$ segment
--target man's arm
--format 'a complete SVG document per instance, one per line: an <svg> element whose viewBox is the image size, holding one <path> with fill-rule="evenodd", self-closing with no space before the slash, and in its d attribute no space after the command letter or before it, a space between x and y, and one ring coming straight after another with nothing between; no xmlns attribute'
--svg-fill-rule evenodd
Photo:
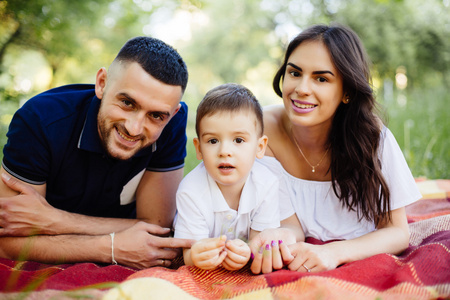
<svg viewBox="0 0 450 300"><path fill-rule="evenodd" d="M53 207L46 201L45 196L46 185L34 186L19 180L11 176L2 168L0 172L2 176L0 183L0 236L27 236L35 234L57 235L62 234L78 234L97 235L120 231L130 227L135 224L138 220L93 217L67 212Z"/></svg>
<svg viewBox="0 0 450 300"><path fill-rule="evenodd" d="M11 176L1 167L2 180L0 182L0 228L0 235L21 236L27 236L33 234L46 234L50 235L65 234L78 234L97 235L120 231L130 227L139 221L138 220L128 219L93 217L65 211L55 208L48 204L45 198L46 185L30 185ZM176 209L175 197L178 186L183 177L183 168L168 172L154 172L146 171L143 176L136 192L137 218L166 228L171 228Z"/></svg>
<svg viewBox="0 0 450 300"><path fill-rule="evenodd" d="M115 232L114 249L115 260L121 264L137 268L145 268L153 266L170 266L171 262L180 252L180 248L189 248L194 241L190 240L158 237L169 234L169 229L135 220L90 217L58 210L49 205L43 196L32 187L8 175L2 175L3 186L2 191L6 197L0 198L0 246L0 256L11 259L30 260L52 263L73 262L89 262L108 263L112 262L112 240L109 233ZM20 194L11 196L12 191L20 192ZM10 187L10 191L4 187Z"/></svg>
<svg viewBox="0 0 450 300"><path fill-rule="evenodd" d="M156 236L164 234L165 230L155 225L140 222L129 228L115 234L114 247L112 245L112 238L109 234L93 236L85 235L59 235L55 236L41 235L26 237L0 237L0 257L16 260L28 260L49 263L65 263L90 262L111 264L114 252L114 259L120 264L140 269L155 266L170 266L172 260L180 254L179 248L190 248L194 241L182 239L164 238Z"/></svg>
<svg viewBox="0 0 450 300"><path fill-rule="evenodd" d="M154 224L171 229L176 210L176 194L179 184L183 177L183 168L181 168L176 170L167 172L157 172L145 171L137 190L136 195L136 204L137 218L145 221Z"/></svg>

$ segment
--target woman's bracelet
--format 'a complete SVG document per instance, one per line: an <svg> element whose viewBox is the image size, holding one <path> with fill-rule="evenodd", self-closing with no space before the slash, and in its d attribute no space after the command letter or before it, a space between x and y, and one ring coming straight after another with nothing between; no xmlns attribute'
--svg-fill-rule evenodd
<svg viewBox="0 0 450 300"><path fill-rule="evenodd" d="M112 264L118 265L116 264L118 264L114 257L114 240L115 232L111 232L113 233L110 233L111 239L111 250Z"/></svg>

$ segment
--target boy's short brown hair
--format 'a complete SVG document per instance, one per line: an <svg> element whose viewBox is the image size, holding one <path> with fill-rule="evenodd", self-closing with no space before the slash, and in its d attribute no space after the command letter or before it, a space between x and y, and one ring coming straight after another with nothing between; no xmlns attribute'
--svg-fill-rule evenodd
<svg viewBox="0 0 450 300"><path fill-rule="evenodd" d="M205 116L212 115L219 112L235 112L243 110L251 111L255 114L257 122L259 126L259 136L262 136L264 131L263 114L261 105L251 91L247 88L239 84L231 83L226 83L209 90L200 103L197 108L196 123L195 129L198 137L199 135L199 126L200 122Z"/></svg>

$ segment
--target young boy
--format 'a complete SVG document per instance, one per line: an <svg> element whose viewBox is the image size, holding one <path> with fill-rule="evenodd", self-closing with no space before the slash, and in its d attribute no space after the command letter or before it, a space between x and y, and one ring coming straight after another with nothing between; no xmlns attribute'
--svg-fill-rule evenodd
<svg viewBox="0 0 450 300"><path fill-rule="evenodd" d="M244 86L229 83L216 87L208 92L197 108L196 127L197 138L193 140L198 159L204 160L182 180L176 196L178 214L175 223L175 237L194 239L198 241L189 249L184 249L184 260L186 265L194 265L203 269L213 269L220 265L229 270L238 270L247 264L251 255L250 249L246 242L264 229L279 227L279 183L276 176L254 158L263 158L268 140L263 131L262 109L254 95Z"/></svg>

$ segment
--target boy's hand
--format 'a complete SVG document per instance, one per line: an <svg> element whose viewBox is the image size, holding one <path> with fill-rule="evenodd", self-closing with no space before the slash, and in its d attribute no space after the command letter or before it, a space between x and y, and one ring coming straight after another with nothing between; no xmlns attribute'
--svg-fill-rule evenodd
<svg viewBox="0 0 450 300"><path fill-rule="evenodd" d="M224 268L231 271L238 270L245 266L249 260L251 252L249 246L243 241L239 239L233 239L235 240L230 240L226 242L226 247L227 255L222 263Z"/></svg>
<svg viewBox="0 0 450 300"><path fill-rule="evenodd" d="M194 265L202 269L209 270L215 268L223 262L227 255L227 251L224 251L225 249L226 236L224 235L218 238L209 238L203 239L194 244L191 248L191 259Z"/></svg>

